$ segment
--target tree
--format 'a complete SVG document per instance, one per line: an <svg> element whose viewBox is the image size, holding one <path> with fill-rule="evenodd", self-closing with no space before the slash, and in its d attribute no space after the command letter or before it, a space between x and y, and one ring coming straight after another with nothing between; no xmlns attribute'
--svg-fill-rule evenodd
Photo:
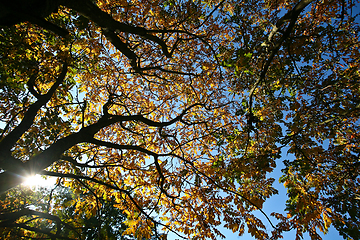
<svg viewBox="0 0 360 240"><path fill-rule="evenodd" d="M231 21L240 28L237 38L240 45L230 51L233 57L224 62L234 68L239 80L234 82L236 92L248 94L247 114L258 118L256 134L273 135L281 147L289 146L288 152L295 155L296 161L285 161L286 168L282 170L284 174L280 179L287 188L289 197L286 208L288 212L287 219L282 216L278 216L286 225L297 230L297 236L301 237L305 230L315 239L320 238L316 231L316 227L325 232L332 222L343 237L358 239L360 235L359 228L358 198L359 190L359 147L358 142L359 124L359 64L355 57L359 52L359 24L358 13L353 12L354 2L328 2L300 1L293 5L273 3L268 7L279 10L283 7L288 10L286 14L272 22L273 16L259 21L251 21L252 16L245 18L241 16L246 10L263 13L264 5L259 5L259 10L247 4L240 5ZM265 39L263 35L252 34L254 29L265 29L269 33ZM255 84L246 85L249 78L254 80ZM279 124L283 131L273 134L274 129L280 129ZM244 24L247 19L253 24ZM258 144L258 139L254 146Z"/></svg>
<svg viewBox="0 0 360 240"><path fill-rule="evenodd" d="M230 1L110 1L71 0L35 1L50 7L21 19L15 8L7 6L6 14L0 12L1 34L1 119L3 123L0 147L0 191L5 192L20 184L25 176L36 173L60 177L59 183L85 195L87 204L92 204L93 208L76 211L79 215L96 210L100 198L112 203L129 218L128 227L123 233L146 239L158 227L185 237L200 239L222 236L217 227L222 224L241 235L246 229L258 239L278 239L284 231L296 230L298 239L307 231L313 239L320 239L316 229L326 232L332 223L344 237L359 238L359 125L359 20L352 1ZM277 225L262 209L263 202L278 191L271 185L275 180L268 175L275 167L281 151L287 146L296 159L286 161L281 180L288 189L287 216L273 212ZM272 232L268 233L264 223L253 214L258 209L270 223ZM20 12L24 11L24 1L18 1ZM11 16L16 20L6 21L6 16Z"/></svg>

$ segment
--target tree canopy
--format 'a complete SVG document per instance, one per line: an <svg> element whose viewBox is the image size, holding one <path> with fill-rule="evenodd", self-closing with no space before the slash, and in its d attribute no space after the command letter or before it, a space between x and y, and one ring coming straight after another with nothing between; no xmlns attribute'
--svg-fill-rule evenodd
<svg viewBox="0 0 360 240"><path fill-rule="evenodd" d="M112 230L120 227L120 219L101 220L113 210L124 214L126 227L122 233L139 239L166 238L166 231L188 239L218 239L225 236L219 230L221 224L242 236L245 230L257 239L279 239L284 232L294 230L298 240L306 233L313 239L321 239L318 231L326 232L332 224L344 238L360 239L359 118L360 114L359 27L358 0L281 0L277 1L191 0L117 0L14 0L0 5L0 121L0 190L2 194L0 214L0 234L5 237L17 234L26 237L46 236L52 239L85 239L91 235L66 217L72 207L73 220L93 215L99 223L97 235L112 223ZM74 195L68 202L64 192L62 201L34 209L19 200L17 207L11 203L18 185L32 173L58 177L57 185L68 188ZM266 213L262 208L264 202L279 191L272 185L274 181L281 181L287 189L288 198L284 213ZM282 160L285 166L279 180L269 175ZM283 150L295 156L286 160L280 155ZM254 215L258 210L262 213L266 223Z"/></svg>

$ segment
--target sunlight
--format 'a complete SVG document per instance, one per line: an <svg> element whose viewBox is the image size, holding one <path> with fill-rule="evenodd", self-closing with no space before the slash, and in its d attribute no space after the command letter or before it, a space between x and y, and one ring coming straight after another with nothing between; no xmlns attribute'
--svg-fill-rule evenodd
<svg viewBox="0 0 360 240"><path fill-rule="evenodd" d="M55 184L56 178L53 178L49 177L45 179L45 178L40 175L36 174L37 175L32 175L28 177L27 177L23 183L23 185L31 187L40 186L49 186Z"/></svg>

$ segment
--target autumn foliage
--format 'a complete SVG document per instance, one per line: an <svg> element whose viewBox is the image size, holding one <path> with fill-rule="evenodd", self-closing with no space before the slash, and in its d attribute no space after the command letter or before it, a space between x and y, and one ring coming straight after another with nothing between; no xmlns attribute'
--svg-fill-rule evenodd
<svg viewBox="0 0 360 240"><path fill-rule="evenodd" d="M186 239L218 239L224 236L218 228L222 225L242 235L246 230L257 239L278 239L287 231L295 231L298 240L306 233L313 239L321 239L319 231L326 233L332 224L343 237L359 239L360 205L359 119L360 113L359 30L358 2L343 0L252 1L112 0L34 0L30 1L16 0L15 4L2 4L0 36L0 116L1 120L0 171L0 238L17 236L68 239L87 239L83 219L100 218L101 209L115 209L127 217L122 235L142 239L156 238L165 239L168 231ZM56 185L69 188L75 196L67 201L48 193L46 207L41 200L22 201L13 197L21 191L17 187L27 175L36 174L59 177ZM279 191L273 187L274 181L280 181L287 189L288 198L284 213L263 212L263 203ZM270 173L283 162L282 177L274 179ZM114 239L102 232L101 239ZM67 218L68 208L73 209L73 215ZM29 6L36 6L37 11L28 11ZM281 156L282 151L295 157ZM34 209L34 201L40 203Z"/></svg>

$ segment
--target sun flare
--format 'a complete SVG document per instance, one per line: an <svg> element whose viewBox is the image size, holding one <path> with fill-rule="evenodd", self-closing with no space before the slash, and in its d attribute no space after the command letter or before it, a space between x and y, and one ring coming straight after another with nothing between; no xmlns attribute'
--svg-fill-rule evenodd
<svg viewBox="0 0 360 240"><path fill-rule="evenodd" d="M40 175L36 174L37 175L33 175L26 177L25 182L24 180L23 185L32 187L37 186L46 186L53 185L55 182L55 178L45 178Z"/></svg>

